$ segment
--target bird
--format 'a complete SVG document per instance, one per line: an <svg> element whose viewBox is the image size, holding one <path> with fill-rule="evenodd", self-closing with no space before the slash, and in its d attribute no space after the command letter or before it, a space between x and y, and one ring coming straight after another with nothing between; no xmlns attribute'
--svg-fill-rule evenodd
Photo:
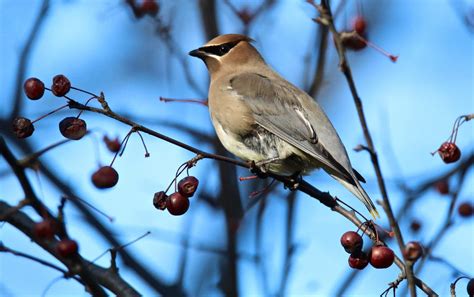
<svg viewBox="0 0 474 297"><path fill-rule="evenodd" d="M317 169L321 168L345 187L362 202L374 218L379 217L376 207L361 185L365 180L351 165L347 152L337 132L328 117L316 101L305 92L286 80L270 67L252 44L254 40L243 34L224 34L216 37L197 49L190 51L189 55L201 59L207 67L210 77L208 100L209 113L218 138L227 151L246 161L253 162L262 171L284 176L306 175Z"/></svg>

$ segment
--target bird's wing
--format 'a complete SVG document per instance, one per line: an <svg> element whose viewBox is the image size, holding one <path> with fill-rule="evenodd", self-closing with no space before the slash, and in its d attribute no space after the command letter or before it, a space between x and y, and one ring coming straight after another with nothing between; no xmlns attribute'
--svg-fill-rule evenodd
<svg viewBox="0 0 474 297"><path fill-rule="evenodd" d="M354 183L353 175L345 168L344 164L339 163L328 149L319 138L318 132L318 127L315 127L311 118L307 113L302 103L294 89L277 83L265 76L253 73L245 73L233 77L230 81L230 86L233 91L244 100L252 111L256 122L270 132L304 152L313 157L326 166L330 171L344 179L350 183ZM346 154L343 161L350 165ZM324 114L324 119L328 121L329 125L333 129L331 125ZM345 150L341 144L343 150L345 155ZM338 136L335 134L339 142Z"/></svg>

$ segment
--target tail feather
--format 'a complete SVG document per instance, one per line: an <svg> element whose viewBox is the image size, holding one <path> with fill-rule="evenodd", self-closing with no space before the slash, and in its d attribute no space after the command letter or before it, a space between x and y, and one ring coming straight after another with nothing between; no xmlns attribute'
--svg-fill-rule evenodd
<svg viewBox="0 0 474 297"><path fill-rule="evenodd" d="M364 204L371 214L374 219L376 219L380 217L380 216L374 204L368 195L362 187L357 179L353 179L355 180L355 185L352 184L348 182L341 178L334 175L330 175L338 181L353 194Z"/></svg>

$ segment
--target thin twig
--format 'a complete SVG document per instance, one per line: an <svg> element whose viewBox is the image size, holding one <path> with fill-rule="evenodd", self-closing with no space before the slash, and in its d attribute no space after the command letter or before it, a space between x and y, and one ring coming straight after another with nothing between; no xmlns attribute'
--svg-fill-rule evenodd
<svg viewBox="0 0 474 297"><path fill-rule="evenodd" d="M333 35L339 58L339 65L345 77L351 92L357 111L367 145L370 151L370 157L373 164L377 179L378 184L385 207L386 213L391 227L394 233L400 249L401 253L403 253L405 246L401 231L397 221L395 218L388 196L388 194L379 163L378 158L368 126L362 103L357 91L350 66L345 54L345 49L342 43L339 33L335 27L328 0L322 0L320 5L315 5L321 16L321 23L329 28L329 29ZM416 296L416 291L413 272L410 266L406 262L405 269L407 275L408 285L412 297Z"/></svg>
<svg viewBox="0 0 474 297"><path fill-rule="evenodd" d="M62 273L65 277L71 277L83 285L85 285L85 284L81 279L76 276L71 276L69 272L58 266L42 259L13 249L7 247L2 243L0 241L0 252L4 252L12 254L16 256L28 259L58 271Z"/></svg>

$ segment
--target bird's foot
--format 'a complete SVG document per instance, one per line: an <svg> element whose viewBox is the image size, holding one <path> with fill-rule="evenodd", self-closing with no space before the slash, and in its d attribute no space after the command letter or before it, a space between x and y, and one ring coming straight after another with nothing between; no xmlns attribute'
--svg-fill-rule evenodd
<svg viewBox="0 0 474 297"><path fill-rule="evenodd" d="M293 191L299 188L300 182L302 178L300 174L300 172L296 172L296 173L288 177L288 180L284 182L284 187L292 191Z"/></svg>
<svg viewBox="0 0 474 297"><path fill-rule="evenodd" d="M256 175L261 178L265 178L269 176L267 174L269 170L268 165L273 162L280 160L282 160L278 157L273 157L273 158L262 160L257 162L253 161L250 162L250 171Z"/></svg>
<svg viewBox="0 0 474 297"><path fill-rule="evenodd" d="M260 178L266 178L268 177L268 173L267 175L268 170L266 167L266 166L259 165L257 164L261 162L250 161L249 163L250 169L251 172Z"/></svg>

